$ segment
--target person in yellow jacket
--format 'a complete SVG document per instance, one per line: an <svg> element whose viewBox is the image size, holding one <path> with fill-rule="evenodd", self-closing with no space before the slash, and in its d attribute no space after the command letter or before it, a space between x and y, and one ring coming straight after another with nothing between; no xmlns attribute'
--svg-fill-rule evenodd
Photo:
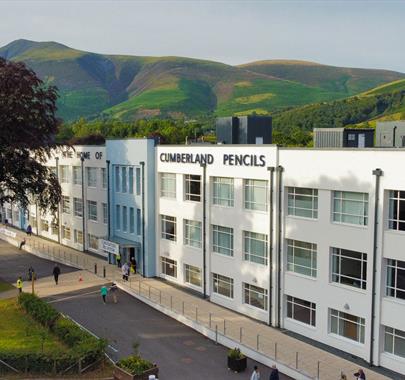
<svg viewBox="0 0 405 380"><path fill-rule="evenodd" d="M17 288L20 294L21 292L22 294L23 283L22 279L20 276L17 281Z"/></svg>

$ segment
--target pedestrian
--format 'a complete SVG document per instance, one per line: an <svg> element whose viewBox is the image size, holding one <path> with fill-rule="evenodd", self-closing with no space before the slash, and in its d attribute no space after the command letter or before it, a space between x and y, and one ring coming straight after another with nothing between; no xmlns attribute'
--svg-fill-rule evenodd
<svg viewBox="0 0 405 380"><path fill-rule="evenodd" d="M125 265L126 265L126 281L130 280L129 279L130 271L130 266L127 262Z"/></svg>
<svg viewBox="0 0 405 380"><path fill-rule="evenodd" d="M20 251L26 243L26 239L24 238L21 242L19 246Z"/></svg>
<svg viewBox="0 0 405 380"><path fill-rule="evenodd" d="M108 291L106 286L104 284L101 288L101 294L103 301L104 304L106 304L106 298Z"/></svg>
<svg viewBox="0 0 405 380"><path fill-rule="evenodd" d="M118 268L121 268L121 256L119 252L116 256L116 260Z"/></svg>
<svg viewBox="0 0 405 380"><path fill-rule="evenodd" d="M61 272L61 271L58 265L56 264L58 263L55 263L53 271L54 281L55 279L55 284L58 285L58 279Z"/></svg>
<svg viewBox="0 0 405 380"><path fill-rule="evenodd" d="M359 369L357 373L354 374L354 376L355 376L357 380L366 380L366 377L364 371L361 369Z"/></svg>
<svg viewBox="0 0 405 380"><path fill-rule="evenodd" d="M260 374L259 370L257 366L254 366L254 370L251 376L250 380L260 380Z"/></svg>
<svg viewBox="0 0 405 380"><path fill-rule="evenodd" d="M270 374L269 380L279 380L279 372L275 364L274 366L273 364L272 369L272 370Z"/></svg>
<svg viewBox="0 0 405 380"><path fill-rule="evenodd" d="M32 228L30 224L29 224L26 229L26 232L27 236L31 236L32 234Z"/></svg>
<svg viewBox="0 0 405 380"><path fill-rule="evenodd" d="M347 380L347 376L343 373L341 373L341 375L340 380Z"/></svg>
<svg viewBox="0 0 405 380"><path fill-rule="evenodd" d="M111 285L110 289L111 295L112 293L113 300L116 305L117 302L117 294L118 288L116 284L116 283L113 282Z"/></svg>
<svg viewBox="0 0 405 380"><path fill-rule="evenodd" d="M127 265L125 262L121 269L122 273L122 277L125 282L127 279Z"/></svg>
<svg viewBox="0 0 405 380"><path fill-rule="evenodd" d="M17 281L17 288L20 294L21 292L22 294L23 282L21 276L20 276Z"/></svg>
<svg viewBox="0 0 405 380"><path fill-rule="evenodd" d="M34 270L31 264L28 270L28 280L31 281L32 281L34 274Z"/></svg>

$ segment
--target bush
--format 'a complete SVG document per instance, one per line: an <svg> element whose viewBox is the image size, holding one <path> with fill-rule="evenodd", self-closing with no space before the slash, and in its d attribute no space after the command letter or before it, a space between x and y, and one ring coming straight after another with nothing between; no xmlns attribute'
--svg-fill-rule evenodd
<svg viewBox="0 0 405 380"><path fill-rule="evenodd" d="M151 362L144 359L137 355L133 355L118 361L116 365L132 375L140 375L144 373L146 371L154 367L155 365Z"/></svg>
<svg viewBox="0 0 405 380"><path fill-rule="evenodd" d="M239 348L233 348L235 349L230 349L228 352L228 357L232 359L243 359L245 357L241 352Z"/></svg>
<svg viewBox="0 0 405 380"><path fill-rule="evenodd" d="M41 324L51 329L59 317L60 313L56 311L53 307L48 304L35 295L28 293L21 293L18 298L19 303L25 311Z"/></svg>

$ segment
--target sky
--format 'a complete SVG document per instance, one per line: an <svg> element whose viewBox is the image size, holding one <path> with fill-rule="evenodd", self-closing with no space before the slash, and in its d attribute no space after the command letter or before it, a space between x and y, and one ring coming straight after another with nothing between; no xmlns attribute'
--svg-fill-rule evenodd
<svg viewBox="0 0 405 380"><path fill-rule="evenodd" d="M334 1L330 0L236 1L168 1L73 0L67 1L58 0L38 1L0 0L0 47L20 38L38 41L55 41L78 49L100 53L157 56L183 56L213 60L231 64L238 64L267 59L299 59L339 66L390 69L405 72L405 0L358 1L352 0Z"/></svg>

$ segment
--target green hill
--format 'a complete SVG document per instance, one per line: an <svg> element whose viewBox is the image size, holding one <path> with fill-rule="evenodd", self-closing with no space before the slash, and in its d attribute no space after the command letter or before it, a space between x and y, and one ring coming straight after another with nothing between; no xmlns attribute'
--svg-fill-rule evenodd
<svg viewBox="0 0 405 380"><path fill-rule="evenodd" d="M246 114L254 113L263 114L278 112L288 108L340 99L372 89L390 82L405 79L405 74L383 70L375 70L342 68L298 61L266 61L234 66L216 62L180 57L152 57L105 55L77 50L55 42L36 42L25 40L16 40L0 49L0 57L17 61L23 61L47 82L55 85L59 88L58 115L66 120L73 120L83 116L88 118L103 117L128 120L154 116L161 117L193 117L210 114L217 115Z"/></svg>

